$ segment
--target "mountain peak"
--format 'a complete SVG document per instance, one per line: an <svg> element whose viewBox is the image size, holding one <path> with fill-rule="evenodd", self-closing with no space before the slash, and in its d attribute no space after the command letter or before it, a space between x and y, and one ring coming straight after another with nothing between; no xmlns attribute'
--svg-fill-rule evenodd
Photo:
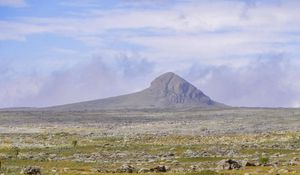
<svg viewBox="0 0 300 175"><path fill-rule="evenodd" d="M172 72L167 72L157 77L154 81L157 79L163 79L172 78L174 76L180 77L178 75Z"/></svg>
<svg viewBox="0 0 300 175"><path fill-rule="evenodd" d="M202 107L224 107L225 105L216 102L212 100L201 91L187 81L181 77L172 72L168 72L161 75L152 81L150 87L138 92L130 94L114 97L109 98L71 104L53 107L54 109L69 110L75 109L76 110L82 109L87 110L112 109L132 109L155 108L179 108Z"/></svg>
<svg viewBox="0 0 300 175"><path fill-rule="evenodd" d="M181 77L176 74L172 72L167 72L158 77L151 82L151 84L150 88L155 90L162 91L171 91L177 94L187 93L185 92L189 89L197 89L193 85L188 82Z"/></svg>
<svg viewBox="0 0 300 175"><path fill-rule="evenodd" d="M180 103L184 104L195 103L205 103L209 105L209 104L213 102L212 100L201 91L181 77L172 72L168 72L168 73L163 74L155 79L154 82L153 80L149 89L158 96L167 98L170 103Z"/></svg>
<svg viewBox="0 0 300 175"><path fill-rule="evenodd" d="M185 81L185 80L174 73L172 72L168 72L166 73L165 73L154 79L151 83L151 87L154 88L165 86L167 86L171 83L180 83L184 81ZM173 80L174 80L175 78L176 82L172 81Z"/></svg>

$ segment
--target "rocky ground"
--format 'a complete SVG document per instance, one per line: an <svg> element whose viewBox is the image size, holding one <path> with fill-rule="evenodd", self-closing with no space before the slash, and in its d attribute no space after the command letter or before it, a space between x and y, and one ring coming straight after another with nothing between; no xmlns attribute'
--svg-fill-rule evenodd
<svg viewBox="0 0 300 175"><path fill-rule="evenodd" d="M173 111L169 110L161 111L151 110L129 111L60 112L56 111L0 111L0 174L111 174L142 173L155 174L162 173L167 174L189 174L193 175L220 174L254 175L265 174L271 175L280 174L300 174L300 110L294 109L240 109L198 110L193 109L184 111Z"/></svg>

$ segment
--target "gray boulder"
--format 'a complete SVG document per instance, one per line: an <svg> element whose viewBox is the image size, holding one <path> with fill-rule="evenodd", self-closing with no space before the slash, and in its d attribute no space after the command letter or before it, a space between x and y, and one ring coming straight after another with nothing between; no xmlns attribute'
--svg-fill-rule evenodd
<svg viewBox="0 0 300 175"><path fill-rule="evenodd" d="M21 172L21 174L32 175L41 175L41 168L36 166L27 166L29 167L25 167Z"/></svg>
<svg viewBox="0 0 300 175"><path fill-rule="evenodd" d="M118 173L133 173L135 169L133 166L129 165L124 165L118 169L117 170Z"/></svg>
<svg viewBox="0 0 300 175"><path fill-rule="evenodd" d="M150 169L150 171L155 172L166 172L170 169L169 168L163 165L159 165L154 168Z"/></svg>
<svg viewBox="0 0 300 175"><path fill-rule="evenodd" d="M229 159L230 160L223 160L218 163L217 170L236 170L241 168L243 166L237 162L237 161Z"/></svg>
<svg viewBox="0 0 300 175"><path fill-rule="evenodd" d="M141 168L138 172L139 173L146 173L150 172L150 169L145 168Z"/></svg>

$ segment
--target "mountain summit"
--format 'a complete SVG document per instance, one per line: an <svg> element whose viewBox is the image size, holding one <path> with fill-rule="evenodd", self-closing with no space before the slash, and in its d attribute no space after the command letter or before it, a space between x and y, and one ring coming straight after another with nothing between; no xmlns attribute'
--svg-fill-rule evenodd
<svg viewBox="0 0 300 175"><path fill-rule="evenodd" d="M199 107L203 108L208 107L226 107L222 104L212 100L201 91L191 84L179 76L171 72L163 74L152 81L150 87L138 92L121 96L113 97L97 100L76 103L58 106L50 107L51 109L68 110L91 110L114 109L136 109L163 108L188 108Z"/></svg>
<svg viewBox="0 0 300 175"><path fill-rule="evenodd" d="M172 106L175 105L175 106L188 105L213 105L214 102L207 96L202 92L199 90L194 86L182 78L175 74L171 72L168 72L158 77L153 81L152 82L150 87L148 90L152 92L155 96L159 97L164 103Z"/></svg>

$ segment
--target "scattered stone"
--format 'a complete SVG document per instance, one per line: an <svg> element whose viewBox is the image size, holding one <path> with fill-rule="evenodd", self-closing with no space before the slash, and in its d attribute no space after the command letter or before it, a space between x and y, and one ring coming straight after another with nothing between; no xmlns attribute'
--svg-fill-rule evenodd
<svg viewBox="0 0 300 175"><path fill-rule="evenodd" d="M234 150L230 150L227 154L226 156L229 157L233 157L237 156L237 154Z"/></svg>
<svg viewBox="0 0 300 175"><path fill-rule="evenodd" d="M240 169L242 167L237 161L229 159L230 160L223 160L218 163L217 170L229 170Z"/></svg>
<svg viewBox="0 0 300 175"><path fill-rule="evenodd" d="M100 169L95 169L91 170L94 172L103 173L112 173L108 170L99 168Z"/></svg>
<svg viewBox="0 0 300 175"><path fill-rule="evenodd" d="M275 170L273 168L269 170L268 173L273 173Z"/></svg>
<svg viewBox="0 0 300 175"><path fill-rule="evenodd" d="M299 159L300 158L295 158L297 157L294 158L288 162L288 165L292 166L296 166L299 165L299 161L298 163Z"/></svg>
<svg viewBox="0 0 300 175"><path fill-rule="evenodd" d="M293 166L297 166L298 164L298 162L292 160L288 162L288 165Z"/></svg>
<svg viewBox="0 0 300 175"><path fill-rule="evenodd" d="M289 171L285 169L282 169L278 170L278 173L288 173Z"/></svg>
<svg viewBox="0 0 300 175"><path fill-rule="evenodd" d="M186 157L197 157L200 155L198 153L188 149L188 150L185 151L184 154Z"/></svg>
<svg viewBox="0 0 300 175"><path fill-rule="evenodd" d="M139 173L146 173L150 172L150 169L145 168L141 168L138 172Z"/></svg>
<svg viewBox="0 0 300 175"><path fill-rule="evenodd" d="M152 163L157 161L154 159L150 159L149 158L148 163Z"/></svg>
<svg viewBox="0 0 300 175"><path fill-rule="evenodd" d="M53 173L57 173L57 167L56 169L55 167L51 169L52 174Z"/></svg>
<svg viewBox="0 0 300 175"><path fill-rule="evenodd" d="M170 153L166 156L171 157L175 156L175 154L174 153Z"/></svg>
<svg viewBox="0 0 300 175"><path fill-rule="evenodd" d="M175 151L176 149L177 148L174 147L170 148L170 151Z"/></svg>
<svg viewBox="0 0 300 175"><path fill-rule="evenodd" d="M243 167L250 166L256 166L256 164L252 162L247 161L249 160L245 160L241 162L241 166Z"/></svg>
<svg viewBox="0 0 300 175"><path fill-rule="evenodd" d="M264 164L261 164L261 166L265 167L272 166L276 166L276 164L268 163Z"/></svg>
<svg viewBox="0 0 300 175"><path fill-rule="evenodd" d="M196 171L197 167L198 166L193 165L191 166L190 167L191 171Z"/></svg>
<svg viewBox="0 0 300 175"><path fill-rule="evenodd" d="M150 169L150 171L155 172L166 172L170 169L169 168L163 165L160 165L154 168Z"/></svg>
<svg viewBox="0 0 300 175"><path fill-rule="evenodd" d="M129 165L124 165L118 169L117 170L118 173L133 173L135 169L133 166Z"/></svg>
<svg viewBox="0 0 300 175"><path fill-rule="evenodd" d="M179 165L180 164L178 160L174 160L170 163L177 165Z"/></svg>
<svg viewBox="0 0 300 175"><path fill-rule="evenodd" d="M68 172L70 169L66 167L64 168L63 169L64 172Z"/></svg>
<svg viewBox="0 0 300 175"><path fill-rule="evenodd" d="M21 172L21 174L32 175L41 175L41 168L40 167L32 166L27 166L29 167L25 167Z"/></svg>

